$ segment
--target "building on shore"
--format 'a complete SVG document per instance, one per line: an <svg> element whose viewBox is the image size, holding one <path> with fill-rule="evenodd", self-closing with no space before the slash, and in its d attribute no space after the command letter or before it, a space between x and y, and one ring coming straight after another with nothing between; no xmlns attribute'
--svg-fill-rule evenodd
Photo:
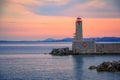
<svg viewBox="0 0 120 80"><path fill-rule="evenodd" d="M72 49L73 53L75 53L76 55L76 53L80 54L81 52L81 54L90 53L120 53L120 43L111 43L113 42L109 43L98 43L94 41L84 41L83 39L82 24L82 19L78 17L75 23L76 25L76 32L74 37L74 41L72 43Z"/></svg>

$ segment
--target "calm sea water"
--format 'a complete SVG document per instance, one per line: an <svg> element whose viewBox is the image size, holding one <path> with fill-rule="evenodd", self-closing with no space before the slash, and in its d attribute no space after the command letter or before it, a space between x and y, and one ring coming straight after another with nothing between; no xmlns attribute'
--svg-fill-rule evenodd
<svg viewBox="0 0 120 80"><path fill-rule="evenodd" d="M11 43L5 44L1 43L0 46L0 54L38 54L45 53L49 53L52 49L57 48L69 47L71 50L72 46L71 48L72 44L71 42L39 42L37 43L30 43L32 44L28 43Z"/></svg>
<svg viewBox="0 0 120 80"><path fill-rule="evenodd" d="M90 55L86 55L66 56L53 56L46 54L41 54L44 53L48 53L52 48L61 47L70 47L71 49L71 43L41 43L37 44L0 44L0 80L120 80L120 73L118 72L98 72L94 70L90 70L87 68L91 65L97 65L103 62L104 61L120 60L120 56L118 55L106 55L102 56Z"/></svg>

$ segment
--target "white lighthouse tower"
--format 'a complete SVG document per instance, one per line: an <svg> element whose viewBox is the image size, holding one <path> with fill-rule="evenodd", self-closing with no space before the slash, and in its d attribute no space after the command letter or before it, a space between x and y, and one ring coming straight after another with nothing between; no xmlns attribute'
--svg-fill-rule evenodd
<svg viewBox="0 0 120 80"><path fill-rule="evenodd" d="M95 41L84 41L83 38L82 25L82 19L79 17L78 17L75 23L76 25L76 30L74 40L72 44L72 50L74 54L81 54L90 53L94 53L95 51L95 46L96 48L95 43Z"/></svg>
<svg viewBox="0 0 120 80"><path fill-rule="evenodd" d="M78 41L82 41L83 40L82 27L82 22L81 18L78 17L76 21L76 27L75 40Z"/></svg>

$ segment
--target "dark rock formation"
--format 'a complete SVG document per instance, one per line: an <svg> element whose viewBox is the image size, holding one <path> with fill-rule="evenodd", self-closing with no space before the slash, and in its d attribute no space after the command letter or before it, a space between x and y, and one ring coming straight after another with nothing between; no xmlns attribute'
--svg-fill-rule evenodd
<svg viewBox="0 0 120 80"><path fill-rule="evenodd" d="M68 49L70 48L56 48L58 49L54 49L49 53L52 55L57 55L61 56L65 55L69 55L73 52Z"/></svg>
<svg viewBox="0 0 120 80"><path fill-rule="evenodd" d="M92 70L98 68L95 66L90 66L89 69Z"/></svg>
<svg viewBox="0 0 120 80"><path fill-rule="evenodd" d="M94 66L90 66L89 69L95 69L99 72L103 71L114 72L120 72L120 60L118 61L111 61L113 62L107 61L109 62L104 62L96 67Z"/></svg>

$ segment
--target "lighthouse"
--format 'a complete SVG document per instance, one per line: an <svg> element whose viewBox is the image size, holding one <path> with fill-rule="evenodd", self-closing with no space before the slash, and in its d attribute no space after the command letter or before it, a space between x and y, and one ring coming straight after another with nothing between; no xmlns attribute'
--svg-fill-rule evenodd
<svg viewBox="0 0 120 80"><path fill-rule="evenodd" d="M78 16L75 22L75 26L76 30L75 28L75 34L74 41L72 43L72 50L74 54L80 54L91 53L95 53L96 51L95 47L96 49L95 42L96 41L84 41L83 38L82 25L82 19L79 17Z"/></svg>
<svg viewBox="0 0 120 80"><path fill-rule="evenodd" d="M75 37L75 41L82 41L83 40L82 27L82 21L80 17L78 17L75 23L76 25L76 30Z"/></svg>

